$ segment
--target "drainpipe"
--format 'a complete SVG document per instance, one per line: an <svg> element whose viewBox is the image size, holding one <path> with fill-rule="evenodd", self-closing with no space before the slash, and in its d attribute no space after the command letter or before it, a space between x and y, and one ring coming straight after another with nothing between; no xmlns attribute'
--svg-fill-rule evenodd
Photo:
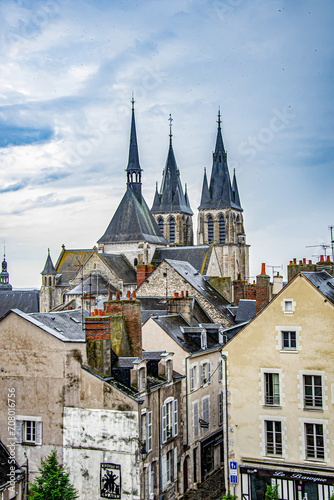
<svg viewBox="0 0 334 500"><path fill-rule="evenodd" d="M229 444L228 433L228 403L227 376L227 360L226 355L225 355L221 353L221 356L224 361L225 371L225 423L226 423L225 427L226 427L224 439L225 443L225 464L224 468L225 484L226 494L228 494L230 490L229 479L229 447L228 442Z"/></svg>
<svg viewBox="0 0 334 500"><path fill-rule="evenodd" d="M185 372L186 376L186 445L190 444L189 443L189 427L188 408L188 399L189 395L188 388L188 359L192 356L188 356L185 358L186 362L185 368L186 374Z"/></svg>
<svg viewBox="0 0 334 500"><path fill-rule="evenodd" d="M159 404L158 407L158 413L159 415L158 422L159 444L159 499L162 500L162 470L161 449L161 403L160 392L161 390L159 386L158 393Z"/></svg>

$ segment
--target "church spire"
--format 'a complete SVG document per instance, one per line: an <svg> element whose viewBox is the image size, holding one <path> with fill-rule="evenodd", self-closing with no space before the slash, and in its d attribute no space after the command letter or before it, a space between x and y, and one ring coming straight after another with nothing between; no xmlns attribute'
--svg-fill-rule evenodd
<svg viewBox="0 0 334 500"><path fill-rule="evenodd" d="M142 170L140 166L139 160L138 147L137 141L135 120L134 105L134 97L132 94L132 110L131 129L130 134L129 155L127 169L126 168L127 176L127 185L131 188L138 199L141 203L141 174Z"/></svg>
<svg viewBox="0 0 334 500"><path fill-rule="evenodd" d="M241 205L240 200L237 183L235 171L235 168L234 170L232 186L233 201L236 206L236 207L241 209Z"/></svg>
<svg viewBox="0 0 334 500"><path fill-rule="evenodd" d="M2 271L0 274L0 291L8 291L12 290L12 287L9 282L9 274L7 270L7 264L5 254L5 245L4 248L4 254L2 264Z"/></svg>
<svg viewBox="0 0 334 500"><path fill-rule="evenodd" d="M207 202L210 201L210 195L208 185L206 170L206 168L204 168L204 175L202 189L201 203L200 204L201 206Z"/></svg>
<svg viewBox="0 0 334 500"><path fill-rule="evenodd" d="M52 261L50 254L50 250L48 247L48 254L43 271L40 273L43 275L56 275L57 273Z"/></svg>
<svg viewBox="0 0 334 500"><path fill-rule="evenodd" d="M217 137L216 141L215 154L221 153L225 153L225 150L222 136L221 127L221 114L220 109L219 107L218 114L218 118L217 122L218 124Z"/></svg>

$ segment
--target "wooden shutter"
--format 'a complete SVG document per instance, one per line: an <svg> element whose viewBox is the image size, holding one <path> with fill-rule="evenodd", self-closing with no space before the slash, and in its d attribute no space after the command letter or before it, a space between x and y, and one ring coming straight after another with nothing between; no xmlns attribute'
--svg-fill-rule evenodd
<svg viewBox="0 0 334 500"><path fill-rule="evenodd" d="M163 455L162 456L162 489L163 491L166 489L167 481L167 467L166 458L166 454L165 454Z"/></svg>
<svg viewBox="0 0 334 500"><path fill-rule="evenodd" d="M203 420L209 424L210 420L209 413L209 399L207 396L206 398L202 400L202 406Z"/></svg>
<svg viewBox="0 0 334 500"><path fill-rule="evenodd" d="M178 435L178 402L177 400L173 400L173 406L172 411L173 409L173 415L172 420L173 418L172 429L172 436L174 437Z"/></svg>
<svg viewBox="0 0 334 500"><path fill-rule="evenodd" d="M220 360L219 363L219 382L222 382L222 360Z"/></svg>
<svg viewBox="0 0 334 500"><path fill-rule="evenodd" d="M147 440L146 447L147 445L146 451L149 452L152 450L152 413L151 411L147 413L146 418L146 432Z"/></svg>
<svg viewBox="0 0 334 500"><path fill-rule="evenodd" d="M176 484L178 479L177 474L177 447L174 448L173 466L174 464L173 479Z"/></svg>
<svg viewBox="0 0 334 500"><path fill-rule="evenodd" d="M36 421L36 445L42 445L42 422L38 421L37 423Z"/></svg>
<svg viewBox="0 0 334 500"><path fill-rule="evenodd" d="M199 433L199 417L198 406L198 402L195 402L193 406L193 410L194 428L194 439L198 439Z"/></svg>
<svg viewBox="0 0 334 500"><path fill-rule="evenodd" d="M202 386L204 385L205 373L205 366L203 363L200 367L200 385Z"/></svg>
<svg viewBox="0 0 334 500"><path fill-rule="evenodd" d="M194 367L192 367L190 371L190 389L193 390L194 390L195 385L194 376Z"/></svg>
<svg viewBox="0 0 334 500"><path fill-rule="evenodd" d="M207 381L209 385L211 382L211 366L209 361L207 364Z"/></svg>
<svg viewBox="0 0 334 500"><path fill-rule="evenodd" d="M167 440L167 420L166 411L166 407L165 403L162 407L162 441L164 444Z"/></svg>
<svg viewBox="0 0 334 500"><path fill-rule="evenodd" d="M219 421L219 425L220 427L223 423L223 395L221 391L218 395L218 409Z"/></svg>

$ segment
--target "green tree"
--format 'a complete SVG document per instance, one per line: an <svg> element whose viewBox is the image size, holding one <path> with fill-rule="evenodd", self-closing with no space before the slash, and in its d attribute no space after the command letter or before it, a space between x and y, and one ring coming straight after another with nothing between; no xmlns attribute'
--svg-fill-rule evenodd
<svg viewBox="0 0 334 500"><path fill-rule="evenodd" d="M270 485L267 485L267 488L265 496L265 500L279 500L278 493L278 488L277 484L273 489Z"/></svg>
<svg viewBox="0 0 334 500"><path fill-rule="evenodd" d="M34 483L29 483L30 489L29 500L73 500L79 497L78 496L77 492L69 480L69 473L66 472L63 466L59 464L56 450L55 449L51 451L49 456L41 460L41 465L39 468L40 475L35 479Z"/></svg>
<svg viewBox="0 0 334 500"><path fill-rule="evenodd" d="M223 496L222 500L237 500L237 496L236 495L232 495L229 491L229 493Z"/></svg>

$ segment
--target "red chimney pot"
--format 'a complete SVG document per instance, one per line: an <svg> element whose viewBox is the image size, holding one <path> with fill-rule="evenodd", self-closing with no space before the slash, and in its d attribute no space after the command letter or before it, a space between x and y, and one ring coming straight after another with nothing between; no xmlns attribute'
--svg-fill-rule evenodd
<svg viewBox="0 0 334 500"><path fill-rule="evenodd" d="M265 275L266 273L265 267L265 263L262 263L261 268L261 275Z"/></svg>
<svg viewBox="0 0 334 500"><path fill-rule="evenodd" d="M120 292L116 292L116 300L118 300L119 302L120 298Z"/></svg>
<svg viewBox="0 0 334 500"><path fill-rule="evenodd" d="M133 301L134 300L136 299L136 291L133 291L132 294Z"/></svg>

